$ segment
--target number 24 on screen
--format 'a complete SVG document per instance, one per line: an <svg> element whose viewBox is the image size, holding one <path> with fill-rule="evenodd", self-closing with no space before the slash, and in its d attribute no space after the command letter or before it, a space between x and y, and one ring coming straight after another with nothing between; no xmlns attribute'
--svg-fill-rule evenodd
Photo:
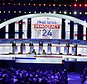
<svg viewBox="0 0 87 84"><path fill-rule="evenodd" d="M43 29L42 32L42 36L49 36L47 35L52 36L52 31L50 30Z"/></svg>

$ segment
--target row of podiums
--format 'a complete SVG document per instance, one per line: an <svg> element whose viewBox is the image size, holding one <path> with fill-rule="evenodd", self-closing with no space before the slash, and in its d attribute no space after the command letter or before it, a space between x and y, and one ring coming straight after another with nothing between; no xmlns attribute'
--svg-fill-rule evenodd
<svg viewBox="0 0 87 84"><path fill-rule="evenodd" d="M39 42L37 47L38 47L38 52L35 49L34 43L30 42L29 45L28 45L30 49L29 49L29 52L28 52L29 54L39 54L39 55L45 55L48 54L51 55L54 54L52 53L52 47L53 47L53 44L49 42L47 43L46 49L45 48L43 48L45 46L43 45L45 43ZM18 54L23 54L26 53L26 46L25 43L22 43L20 44L20 52ZM55 48L56 51L55 54L63 54L61 53L61 46L60 45L61 45L60 43L56 44L56 47L55 47L56 49ZM18 49L18 47L15 42L12 43L12 54L15 54ZM65 44L65 46L64 46L64 53L68 55L69 53L70 44L68 43ZM71 53L72 55L77 55L77 44L74 44L74 46L72 47L72 53ZM46 50L46 49L48 49Z"/></svg>

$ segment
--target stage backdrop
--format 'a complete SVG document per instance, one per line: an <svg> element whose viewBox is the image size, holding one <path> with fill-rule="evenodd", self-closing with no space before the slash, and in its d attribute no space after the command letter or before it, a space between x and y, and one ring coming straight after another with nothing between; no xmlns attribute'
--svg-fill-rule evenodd
<svg viewBox="0 0 87 84"><path fill-rule="evenodd" d="M51 17L34 17L33 19L32 17L31 24L31 39L61 39L61 29L62 19L61 18Z"/></svg>

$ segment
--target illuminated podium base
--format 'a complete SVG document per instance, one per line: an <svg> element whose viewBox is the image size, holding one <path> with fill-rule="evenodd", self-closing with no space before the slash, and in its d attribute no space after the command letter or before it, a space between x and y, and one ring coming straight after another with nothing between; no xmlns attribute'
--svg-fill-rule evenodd
<svg viewBox="0 0 87 84"><path fill-rule="evenodd" d="M16 63L47 63L51 64L49 63L56 64L62 64L62 61L65 61L63 60L68 61L85 61L83 62L87 61L87 56L86 55L82 56L78 55L79 56L69 55L41 55L27 54L1 54L0 56L0 60L15 60Z"/></svg>

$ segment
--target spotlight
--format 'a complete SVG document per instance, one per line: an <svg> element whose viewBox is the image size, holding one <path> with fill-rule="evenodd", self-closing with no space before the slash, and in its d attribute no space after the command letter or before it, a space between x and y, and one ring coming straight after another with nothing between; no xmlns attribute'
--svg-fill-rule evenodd
<svg viewBox="0 0 87 84"><path fill-rule="evenodd" d="M48 5L51 6L51 4Z"/></svg>
<svg viewBox="0 0 87 84"><path fill-rule="evenodd" d="M67 6L65 5L64 5L65 7Z"/></svg>
<svg viewBox="0 0 87 84"><path fill-rule="evenodd" d="M49 15L51 13L49 10Z"/></svg>
<svg viewBox="0 0 87 84"><path fill-rule="evenodd" d="M31 13L31 11L28 12Z"/></svg>
<svg viewBox="0 0 87 84"><path fill-rule="evenodd" d="M80 8L82 5L83 4L79 4Z"/></svg>
<svg viewBox="0 0 87 84"><path fill-rule="evenodd" d="M87 4L85 4L85 7L87 7Z"/></svg>
<svg viewBox="0 0 87 84"><path fill-rule="evenodd" d="M74 7L78 6L76 5L78 4L74 4Z"/></svg>
<svg viewBox="0 0 87 84"><path fill-rule="evenodd" d="M67 11L64 11L64 14L67 14Z"/></svg>
<svg viewBox="0 0 87 84"><path fill-rule="evenodd" d="M22 4L18 3L19 6Z"/></svg>
<svg viewBox="0 0 87 84"><path fill-rule="evenodd" d="M25 6L27 4L22 4Z"/></svg>
<svg viewBox="0 0 87 84"><path fill-rule="evenodd" d="M59 13L62 13L60 10Z"/></svg>
<svg viewBox="0 0 87 84"><path fill-rule="evenodd" d="M77 13L75 10L74 12L75 16Z"/></svg>
<svg viewBox="0 0 87 84"><path fill-rule="evenodd" d="M35 6L37 4L32 4Z"/></svg>
<svg viewBox="0 0 87 84"><path fill-rule="evenodd" d="M61 6L60 3L59 6Z"/></svg>
<svg viewBox="0 0 87 84"><path fill-rule="evenodd" d="M18 12L21 13L21 11Z"/></svg>
<svg viewBox="0 0 87 84"><path fill-rule="evenodd" d="M52 5L55 6L55 4Z"/></svg>
<svg viewBox="0 0 87 84"><path fill-rule="evenodd" d="M68 13L71 14L71 12Z"/></svg>
<svg viewBox="0 0 87 84"><path fill-rule="evenodd" d="M79 12L79 14L82 14L82 12Z"/></svg>
<svg viewBox="0 0 87 84"><path fill-rule="evenodd" d="M36 11L33 12L36 13Z"/></svg>
<svg viewBox="0 0 87 84"><path fill-rule="evenodd" d="M40 13L41 15L41 10Z"/></svg>
<svg viewBox="0 0 87 84"><path fill-rule="evenodd" d="M16 13L16 11L13 12Z"/></svg>
<svg viewBox="0 0 87 84"><path fill-rule="evenodd" d="M84 13L87 14L87 12Z"/></svg>
<svg viewBox="0 0 87 84"><path fill-rule="evenodd" d="M5 10L4 13L6 12Z"/></svg>
<svg viewBox="0 0 87 84"><path fill-rule="evenodd" d="M7 12L10 13L10 11Z"/></svg>
<svg viewBox="0 0 87 84"><path fill-rule="evenodd" d="M30 5L30 3L27 4Z"/></svg>
<svg viewBox="0 0 87 84"><path fill-rule="evenodd" d="M28 13L26 12L25 10L24 14Z"/></svg>
<svg viewBox="0 0 87 84"><path fill-rule="evenodd" d="M56 14L56 11L53 11L54 14Z"/></svg>
<svg viewBox="0 0 87 84"><path fill-rule="evenodd" d="M38 5L41 6L41 4Z"/></svg>

